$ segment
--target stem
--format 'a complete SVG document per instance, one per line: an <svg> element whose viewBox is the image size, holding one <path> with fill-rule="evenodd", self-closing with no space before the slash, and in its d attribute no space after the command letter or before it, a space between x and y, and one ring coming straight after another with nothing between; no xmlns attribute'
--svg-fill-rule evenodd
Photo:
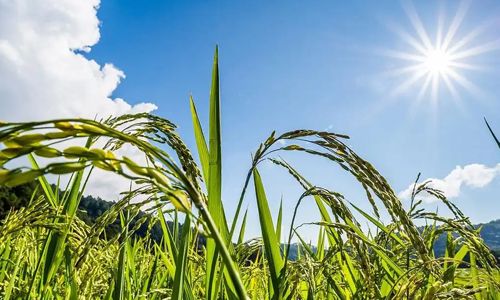
<svg viewBox="0 0 500 300"><path fill-rule="evenodd" d="M195 201L195 203L198 203L198 208L204 219L210 231L218 246L223 259L227 267L229 274L235 285L236 290L240 299L249 299L246 293L245 289L238 272L234 267L234 263L224 242L219 232L216 227L215 223L210 214L206 206L203 202L199 201L199 202Z"/></svg>

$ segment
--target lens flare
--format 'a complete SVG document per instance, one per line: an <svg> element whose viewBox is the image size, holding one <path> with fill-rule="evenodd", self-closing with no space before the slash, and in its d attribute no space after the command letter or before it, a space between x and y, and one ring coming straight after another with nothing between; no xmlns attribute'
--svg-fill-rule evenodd
<svg viewBox="0 0 500 300"><path fill-rule="evenodd" d="M463 74L470 70L481 70L482 67L470 62L470 58L492 51L500 49L500 40L477 45L472 44L485 29L485 26L479 27L460 37L457 32L465 17L471 1L462 1L458 7L457 11L448 28L445 28L443 15L439 16L435 39L431 39L412 3L408 1L403 6L415 32L411 34L397 26L390 28L410 47L410 51L384 51L385 54L402 61L406 62L405 66L394 69L389 73L405 79L393 90L393 95L397 95L408 90L413 87L420 84L418 99L422 98L430 93L432 101L437 102L440 88L443 84L454 97L459 98L457 87L472 93L478 93L480 89Z"/></svg>

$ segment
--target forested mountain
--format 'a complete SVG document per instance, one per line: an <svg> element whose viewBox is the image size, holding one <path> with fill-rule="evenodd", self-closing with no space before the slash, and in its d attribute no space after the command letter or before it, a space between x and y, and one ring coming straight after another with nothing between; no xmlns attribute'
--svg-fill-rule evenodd
<svg viewBox="0 0 500 300"><path fill-rule="evenodd" d="M482 237L490 248L500 253L500 219L492 221L491 221L487 223L476 225L482 227L481 231L481 235Z"/></svg>
<svg viewBox="0 0 500 300"><path fill-rule="evenodd" d="M27 206L32 196L36 189L37 184L35 181L11 188L4 186L0 186L0 220L3 220L11 209L15 210L21 207ZM110 208L114 204L112 202L104 200L98 197L88 196L83 196L80 202L77 214L79 218L89 225L94 224L95 220ZM120 222L118 218L114 222L106 228L103 238L111 238L120 232ZM160 241L162 236L161 229L159 224L154 224L150 233L154 240ZM149 224L146 222L139 227L135 234L142 237L146 235ZM141 218L145 213L141 212L131 221L130 227L133 228L137 220ZM41 192L37 190L38 195ZM172 226L172 224L167 225Z"/></svg>
<svg viewBox="0 0 500 300"><path fill-rule="evenodd" d="M474 225L477 228L481 228L480 234L485 242L493 252L499 263L500 263L500 219L494 220L487 223ZM446 240L446 235L441 235L436 241L434 247L435 253L437 256L441 256L445 254Z"/></svg>

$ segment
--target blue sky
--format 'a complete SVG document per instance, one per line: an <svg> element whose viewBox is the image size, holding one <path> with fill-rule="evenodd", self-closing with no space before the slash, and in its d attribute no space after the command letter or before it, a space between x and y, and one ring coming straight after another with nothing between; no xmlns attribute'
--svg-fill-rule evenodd
<svg viewBox="0 0 500 300"><path fill-rule="evenodd" d="M224 173L224 200L231 215L250 162L250 155L272 130L283 131L299 128L326 129L351 136L350 145L363 157L372 162L389 181L397 192L406 188L420 171L424 178L443 178L456 167L476 163L494 167L499 161L499 153L481 118L487 117L495 128L500 128L500 90L498 86L500 51L492 50L468 60L475 64L490 67L486 70L464 70L460 72L477 85L483 93L475 94L458 87L460 106L450 92L443 88L434 107L430 95L425 96L416 104L420 83L395 96L390 93L401 83L401 76L386 76L387 72L400 66L402 61L383 54L385 50L412 50L390 28L393 23L415 36L414 30L404 8L407 3L390 1L311 2L297 1L256 1L244 3L231 1L140 1L102 1L98 14L101 23L101 39L88 56L99 61L109 61L125 71L127 77L113 94L134 101L151 101L159 107L156 113L179 124L181 135L194 147L188 105L188 95L193 94L203 121L207 122L209 80L214 44L220 45L220 55ZM453 199L475 222L483 222L500 217L498 208L500 181L497 177L483 188L462 188L459 196ZM315 159L307 161L291 158L302 171L318 183L343 192L355 202L363 206L366 201L356 184L346 176ZM299 194L284 172L264 165L264 178L272 206L276 211L281 195L284 201L285 219L289 217ZM495 22L500 16L500 3L495 1L473 1L457 33L457 40L488 20ZM414 6L430 36L434 38L439 13L445 13L445 25L450 22L458 8L457 2L420 1ZM470 43L477 46L500 38L492 26ZM301 222L311 221L317 216L314 206L306 203L301 210ZM253 227L258 226L252 196L244 204L252 211ZM258 228L252 228L251 234L258 234ZM311 239L313 230L306 229Z"/></svg>
<svg viewBox="0 0 500 300"><path fill-rule="evenodd" d="M485 116L500 135L500 33L500 2L492 0L460 1L319 1L144 1L121 0L82 1L21 1L0 3L0 119L8 120L104 114L156 109L155 113L178 124L180 133L191 148L195 149L188 103L190 93L195 98L203 124L208 122L208 98L213 54L216 43L220 46L223 152L224 200L228 215L232 215L249 165L251 154L272 131L282 132L299 128L326 130L350 135L349 145L378 169L398 193L406 189L420 171L423 178L434 178L475 223L500 218L498 206L500 185L499 151L483 123ZM452 69L475 84L477 90L469 91L453 79L457 97L453 96L441 78L439 91L434 97L429 89L419 97L425 79L421 79L406 89L397 89L416 72L396 74L396 70L409 66L410 61L394 57L394 52L416 55L418 51L396 32L401 30L420 40L410 19L413 6L434 46L438 27L443 27L445 35L457 14L466 12L450 44L451 48L471 33L476 33L461 49L480 53L459 61L471 65L474 69ZM321 160L289 156L289 160L314 183L344 193L348 199L364 208L368 208L363 192L352 178ZM301 192L283 170L267 164L260 166L271 207L276 215L281 197L284 204L284 224L288 224L294 206ZM248 237L257 236L259 232L253 191L250 190L244 205L249 211ZM88 191L106 197L115 182L102 173ZM318 220L315 205L306 201L301 207L298 223ZM315 239L315 228L307 225L301 232L309 239ZM426 208L436 210L436 203L427 203Z"/></svg>

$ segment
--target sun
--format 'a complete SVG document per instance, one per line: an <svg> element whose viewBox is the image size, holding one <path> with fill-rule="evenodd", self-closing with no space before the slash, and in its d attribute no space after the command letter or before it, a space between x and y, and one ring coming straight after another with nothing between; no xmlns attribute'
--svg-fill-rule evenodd
<svg viewBox="0 0 500 300"><path fill-rule="evenodd" d="M442 49L429 49L425 56L425 60L424 63L425 67L429 73L436 75L448 75L451 67L452 58L450 54L446 51Z"/></svg>
<svg viewBox="0 0 500 300"><path fill-rule="evenodd" d="M444 16L439 14L435 38L430 36L411 2L405 2L404 8L414 30L412 35L398 26L392 26L393 31L405 42L407 50L401 51L390 50L383 53L404 62L403 66L392 69L389 73L403 79L393 91L393 95L397 95L419 85L417 96L418 99L428 96L435 102L439 99L442 86L456 98L460 98L459 90L465 90L472 93L479 92L479 88L467 78L467 72L481 70L482 67L471 62L471 58L487 52L500 49L499 41L474 45L476 39L485 27L479 27L461 36L457 34L469 7L470 1L462 1L449 25L445 28Z"/></svg>

